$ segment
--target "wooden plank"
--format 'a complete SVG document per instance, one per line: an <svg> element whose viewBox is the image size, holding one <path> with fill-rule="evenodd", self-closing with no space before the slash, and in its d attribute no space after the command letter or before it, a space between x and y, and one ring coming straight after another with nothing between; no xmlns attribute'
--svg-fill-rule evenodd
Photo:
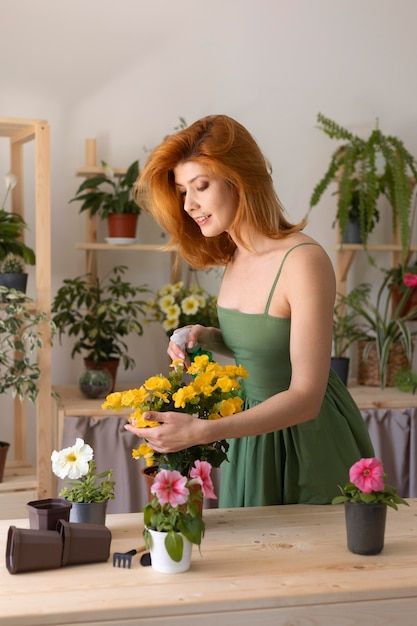
<svg viewBox="0 0 417 626"><path fill-rule="evenodd" d="M234 626L261 622L270 625L303 623L315 625L340 626L379 624L412 626L417 608L417 563L415 557L415 539L417 531L417 501L412 499L410 507L402 507L399 512L389 511L384 552L380 555L363 557L347 551L343 507L297 505L204 511L206 530L200 554L194 547L190 571L177 576L162 575L149 568L138 568L136 556L132 569L114 569L111 562L68 567L50 571L28 573L22 577L8 575L4 563L0 563L0 626L80 625L137 624L160 626L198 623L204 626ZM111 551L126 551L141 542L142 514L107 515L106 523L112 533ZM0 551L4 548L8 526L27 527L28 520L0 521Z"/></svg>
<svg viewBox="0 0 417 626"><path fill-rule="evenodd" d="M34 488L17 491L6 493L0 492L0 519L21 518L26 517L27 513L26 503L37 499L37 495L36 484Z"/></svg>
<svg viewBox="0 0 417 626"><path fill-rule="evenodd" d="M336 251L356 251L360 250L377 251L393 251L393 252L401 250L401 245L396 243L380 244L368 244L365 249L364 244L350 244L340 243L335 246ZM410 251L417 251L417 245L410 245Z"/></svg>
<svg viewBox="0 0 417 626"><path fill-rule="evenodd" d="M417 407L417 395L415 394L402 392L397 389L392 387L388 387L383 390L378 387L360 386L349 387L349 391L360 409L373 408L389 408L396 409Z"/></svg>
<svg viewBox="0 0 417 626"><path fill-rule="evenodd" d="M6 472L5 473L3 482L0 483L0 493L8 493L17 491L28 490L36 490L37 486L37 480L36 475L33 468L31 468L31 474L10 474Z"/></svg>
<svg viewBox="0 0 417 626"><path fill-rule="evenodd" d="M165 249L163 245L157 244L118 244L120 245L113 244L103 243L105 242L90 243L85 242L85 243L76 243L76 249L81 250L109 250L126 251L130 250L141 251L168 252L172 251Z"/></svg>
<svg viewBox="0 0 417 626"><path fill-rule="evenodd" d="M103 167L97 165L93 166L92 165L88 166L86 165L76 171L76 176L79 177L86 177L86 178L98 175L104 173ZM127 173L127 168L120 168L112 167L112 172L113 170L114 175L120 177Z"/></svg>

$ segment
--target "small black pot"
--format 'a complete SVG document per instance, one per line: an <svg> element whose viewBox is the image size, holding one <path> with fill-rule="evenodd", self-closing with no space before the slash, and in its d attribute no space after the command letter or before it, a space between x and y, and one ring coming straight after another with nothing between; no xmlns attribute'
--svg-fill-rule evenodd
<svg viewBox="0 0 417 626"><path fill-rule="evenodd" d="M382 551L384 544L387 505L379 503L371 504L353 502L345 502L345 516L347 536L347 544L348 548L352 553L364 555L374 555L378 554Z"/></svg>
<svg viewBox="0 0 417 626"><path fill-rule="evenodd" d="M331 369L336 372L339 377L347 387L348 382L349 368L350 359L347 357L331 357Z"/></svg>
<svg viewBox="0 0 417 626"><path fill-rule="evenodd" d="M15 289L24 293L26 293L27 286L28 274L26 273L13 273L8 272L4 273L0 273L0 285L1 285L10 289Z"/></svg>
<svg viewBox="0 0 417 626"><path fill-rule="evenodd" d="M55 530L58 522L61 519L68 521L72 505L73 504L64 499L56 498L51 498L28 502L27 506L30 524L30 529Z"/></svg>
<svg viewBox="0 0 417 626"><path fill-rule="evenodd" d="M349 220L347 223L342 235L342 239L343 243L354 244L363 244L362 237L360 231L360 226L359 221L355 220Z"/></svg>

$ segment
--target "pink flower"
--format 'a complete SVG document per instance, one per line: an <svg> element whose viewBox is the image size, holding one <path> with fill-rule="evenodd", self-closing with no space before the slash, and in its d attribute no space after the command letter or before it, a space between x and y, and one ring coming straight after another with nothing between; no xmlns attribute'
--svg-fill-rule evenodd
<svg viewBox="0 0 417 626"><path fill-rule="evenodd" d="M365 493L370 493L376 491L383 491L385 486L384 481L384 471L383 466L380 460L376 458L363 458L351 466L349 473L349 479L358 489Z"/></svg>
<svg viewBox="0 0 417 626"><path fill-rule="evenodd" d="M417 274L410 273L406 273L403 277L403 283L408 287L413 288L417 287Z"/></svg>
<svg viewBox="0 0 417 626"><path fill-rule="evenodd" d="M190 478L197 478L201 480L203 495L205 498L214 499L218 499L214 492L214 489L211 477L211 471L212 467L211 464L205 461L196 460L193 467L190 472Z"/></svg>
<svg viewBox="0 0 417 626"><path fill-rule="evenodd" d="M179 505L186 503L189 496L189 491L186 486L187 478L183 476L176 470L161 470L157 475L151 487L151 491L158 499L161 505L168 503L175 508Z"/></svg>

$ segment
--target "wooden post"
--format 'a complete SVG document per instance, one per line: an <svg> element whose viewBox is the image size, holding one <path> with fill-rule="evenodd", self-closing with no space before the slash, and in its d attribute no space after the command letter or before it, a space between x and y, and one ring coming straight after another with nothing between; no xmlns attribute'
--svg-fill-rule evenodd
<svg viewBox="0 0 417 626"><path fill-rule="evenodd" d="M91 167L95 167L97 164L97 157L96 140L93 138L87 138L85 141L85 164L86 168ZM87 243L97 243L97 221L95 216L91 216L87 211L86 220L86 239ZM86 250L86 271L90 274L92 279L97 277L98 270L97 257L96 251L92 250Z"/></svg>

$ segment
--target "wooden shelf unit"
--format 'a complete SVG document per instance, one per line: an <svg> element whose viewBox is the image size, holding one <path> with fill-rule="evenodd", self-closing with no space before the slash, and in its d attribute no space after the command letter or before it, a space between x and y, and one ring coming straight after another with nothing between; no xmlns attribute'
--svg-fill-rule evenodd
<svg viewBox="0 0 417 626"><path fill-rule="evenodd" d="M24 144L34 141L35 231L35 247L36 261L35 274L36 288L35 305L37 310L45 312L50 319L51 295L51 218L50 195L50 136L48 124L45 120L13 118L0 118L0 137L8 139L10 150L10 170L17 178L17 183L11 194L11 208L25 219L23 156ZM8 460L4 481L0 486L0 502L10 502L11 494L19 493L24 500L32 499L33 494L40 498L51 496L54 482L50 465L53 437L53 427L51 393L51 339L49 323L45 322L42 326L43 346L38 353L38 360L41 372L39 383L39 393L36 404L36 468L30 467L26 459L27 439L27 420L24 401L14 400L14 458ZM22 472L31 478L22 480Z"/></svg>

